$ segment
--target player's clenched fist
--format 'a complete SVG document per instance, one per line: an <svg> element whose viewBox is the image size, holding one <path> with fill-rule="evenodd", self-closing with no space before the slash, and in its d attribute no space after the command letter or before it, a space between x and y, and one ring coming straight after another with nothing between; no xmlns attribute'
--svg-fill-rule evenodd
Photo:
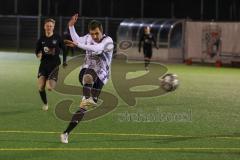
<svg viewBox="0 0 240 160"><path fill-rule="evenodd" d="M78 16L78 14L76 14L72 16L68 24L70 26L75 26L73 25L77 22Z"/></svg>

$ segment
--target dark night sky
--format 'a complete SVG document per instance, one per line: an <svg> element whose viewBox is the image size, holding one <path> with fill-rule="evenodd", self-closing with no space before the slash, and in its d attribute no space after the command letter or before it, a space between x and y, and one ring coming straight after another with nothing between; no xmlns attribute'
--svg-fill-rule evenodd
<svg viewBox="0 0 240 160"><path fill-rule="evenodd" d="M194 20L201 20L201 15L200 8L201 0L144 0L144 17L149 18L170 18L174 17L179 18L186 18L188 17ZM141 0L82 0L83 7L82 8L82 16L93 17L107 17L136 18L141 17ZM69 16L79 11L79 0L42 0L43 5L42 12L43 16ZM218 0L219 4L218 11L219 9L219 15L218 20L223 21L240 21L240 4L239 0ZM24 15L38 15L38 0L18 0L18 7L17 14ZM204 7L203 20L210 20L216 18L216 0L204 0ZM14 9L14 0L6 0L8 1L0 0L0 14L4 15L8 14L13 16L15 14ZM171 7L173 9L171 12Z"/></svg>

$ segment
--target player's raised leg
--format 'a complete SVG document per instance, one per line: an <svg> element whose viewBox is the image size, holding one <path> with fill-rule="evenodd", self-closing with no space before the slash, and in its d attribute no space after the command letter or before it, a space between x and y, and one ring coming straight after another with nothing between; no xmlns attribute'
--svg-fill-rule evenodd
<svg viewBox="0 0 240 160"><path fill-rule="evenodd" d="M96 101L93 100L94 95L93 97L92 93L95 91L93 91L93 87L98 78L98 77L94 70L92 69L83 69L84 74L83 75L81 79L81 74L83 73L80 73L80 79L79 79L83 86L83 98L82 103L84 102L88 106L95 106L97 105Z"/></svg>
<svg viewBox="0 0 240 160"><path fill-rule="evenodd" d="M104 85L102 81L101 81L98 77L96 81L95 81L91 90L91 94L94 102L97 103L99 96Z"/></svg>

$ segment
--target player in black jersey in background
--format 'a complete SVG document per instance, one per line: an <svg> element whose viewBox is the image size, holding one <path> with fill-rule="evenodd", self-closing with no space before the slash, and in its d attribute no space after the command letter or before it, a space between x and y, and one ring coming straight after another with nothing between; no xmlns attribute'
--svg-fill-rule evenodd
<svg viewBox="0 0 240 160"><path fill-rule="evenodd" d="M71 56L74 56L74 47L73 46L69 46L68 43L69 41L73 41L72 40L69 29L67 28L66 28L63 34L64 42L66 46L66 54L68 55L70 50L71 54Z"/></svg>
<svg viewBox="0 0 240 160"><path fill-rule="evenodd" d="M42 108L43 110L47 111L48 109L47 97L46 95L45 86L50 92L56 85L56 84L58 77L58 72L59 68L58 67L61 63L61 61L59 55L62 50L63 56L63 66L66 66L66 55L65 46L63 40L59 35L54 33L55 21L56 20L50 19L46 19L44 23L44 35L40 37L40 38L37 42L37 44L35 52L36 56L41 60L38 72L38 85L40 97L44 104Z"/></svg>
<svg viewBox="0 0 240 160"><path fill-rule="evenodd" d="M154 37L150 32L150 27L148 26L144 28L144 34L142 34L141 38L140 36L139 45L139 52L141 52L142 43L143 41L143 49L145 64L145 69L148 70L148 66L149 66L152 55L152 49L153 45L158 49L155 38Z"/></svg>

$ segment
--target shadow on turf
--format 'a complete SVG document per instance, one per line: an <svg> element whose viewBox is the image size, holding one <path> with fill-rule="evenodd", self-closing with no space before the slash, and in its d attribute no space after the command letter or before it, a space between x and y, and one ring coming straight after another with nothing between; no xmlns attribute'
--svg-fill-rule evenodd
<svg viewBox="0 0 240 160"><path fill-rule="evenodd" d="M150 141L154 143L163 143L165 144L170 143L174 143L179 141L183 141L199 139L217 138L226 137L234 138L235 137L240 137L240 133L234 133L231 135L213 135L199 136L193 137L195 136L187 137L164 137L146 138L135 138L115 139L110 139L92 140L82 140L76 141L73 143L86 142L107 142L105 141L114 142L126 142L133 141L135 142L140 141L138 142L145 141Z"/></svg>
<svg viewBox="0 0 240 160"><path fill-rule="evenodd" d="M27 143L43 143L50 144L48 143L56 144L60 144L60 142L58 141L48 141L44 140L46 141L42 140L32 140L26 139L28 140L24 139L22 140L18 139L14 139L8 140L10 139L6 140L2 140L1 138L0 142L21 142L26 144Z"/></svg>
<svg viewBox="0 0 240 160"><path fill-rule="evenodd" d="M171 138L165 138L161 137L163 138L143 138L133 139L129 138L125 139L109 139L93 140L80 140L76 142L76 140L74 143L89 142L107 142L105 141L110 142L144 142L161 143L165 144L169 143L172 143L180 141L184 141L192 139L199 139L196 137L187 137L189 138L183 137L179 137L175 138L177 137ZM70 142L72 143L74 142Z"/></svg>
<svg viewBox="0 0 240 160"><path fill-rule="evenodd" d="M0 112L0 116L9 116L14 115L15 117L16 114L20 114L32 112L36 111L34 108L32 109L23 110L13 111L4 111Z"/></svg>
<svg viewBox="0 0 240 160"><path fill-rule="evenodd" d="M159 143L164 144L173 143L181 141L184 141L198 139L214 138L225 137L239 137L240 135L240 133L232 133L234 134L222 135L209 135L205 136L187 137L164 137L144 138L139 138L111 139L105 139L89 140L89 139L73 140L72 139L71 144L81 144L82 142L91 143L96 143L96 141L99 145L102 142L127 142L125 143L134 142L142 142L147 143L145 142L154 143ZM210 151L202 150L194 151L184 150L185 149L177 151L175 150L172 151L170 150L166 152L173 152L181 154L181 153L185 153L204 154L209 154L221 156L226 155L240 155L240 154L237 150L236 153L234 150L233 152L229 151L209 150ZM54 144L55 147L58 147L63 144L60 143L60 142L55 139L56 141L50 140L52 141L42 140L28 140L27 142L30 143L50 144ZM26 141L27 140L14 139L10 139L12 140L0 140L0 142L19 142L26 143ZM76 135L75 134L75 139L76 139ZM34 152L31 153L35 153L35 150Z"/></svg>

